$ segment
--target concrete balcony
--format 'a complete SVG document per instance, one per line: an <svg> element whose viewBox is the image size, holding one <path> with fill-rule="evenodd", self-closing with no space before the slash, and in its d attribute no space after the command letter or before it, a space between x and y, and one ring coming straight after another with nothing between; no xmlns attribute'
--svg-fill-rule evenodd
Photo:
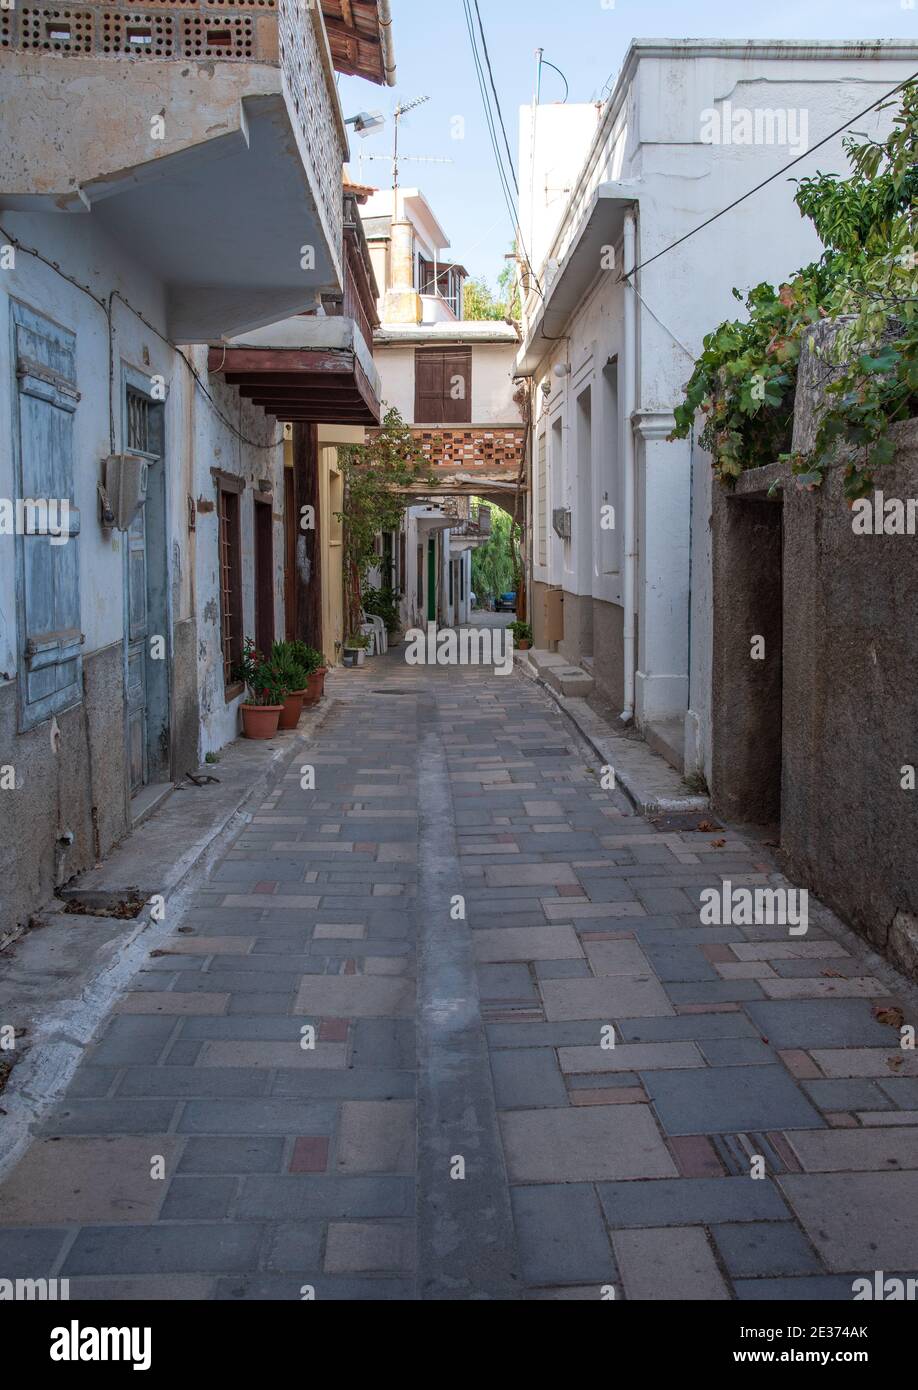
<svg viewBox="0 0 918 1390"><path fill-rule="evenodd" d="M470 504L468 508L468 516L457 515L457 519L450 529L450 545L451 553L459 555L484 545L491 539L492 532L491 523L491 508L487 505Z"/></svg>
<svg viewBox="0 0 918 1390"><path fill-rule="evenodd" d="M83 5L2 10L4 56L0 94L8 128L19 133L0 148L0 204L6 209L92 217L115 244L125 245L166 287L165 314L169 336L176 342L200 342L238 333L317 307L323 294L343 291L341 171L348 149L322 10L293 0L236 0L225 5L142 0L131 5L87 0Z"/></svg>

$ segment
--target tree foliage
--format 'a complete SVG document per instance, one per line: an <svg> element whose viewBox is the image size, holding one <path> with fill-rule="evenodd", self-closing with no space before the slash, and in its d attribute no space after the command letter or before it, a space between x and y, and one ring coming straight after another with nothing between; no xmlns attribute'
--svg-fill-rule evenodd
<svg viewBox="0 0 918 1390"><path fill-rule="evenodd" d="M483 276L467 278L463 287L463 318L467 320L488 320L503 321L506 311L506 305L497 299Z"/></svg>
<svg viewBox="0 0 918 1390"><path fill-rule="evenodd" d="M906 84L889 135L879 141L852 134L844 144L853 173L847 179L820 173L799 181L794 199L802 215L810 218L825 248L819 261L803 268L777 290L761 283L745 297L748 319L723 323L706 337L683 401L677 408L674 438L686 437L693 429L697 410L705 417L699 440L711 453L716 476L728 483L746 469L788 458L801 486L818 487L842 444L854 449L845 471L845 490L849 500L866 494L873 485L875 469L893 459L889 427L915 413L918 398L918 362L916 358L916 305L918 301L918 262L915 196L918 189L918 86ZM809 328L825 318L837 329L823 348L816 348L826 364L826 401L812 451L790 455L797 370L802 350L810 350Z"/></svg>
<svg viewBox="0 0 918 1390"><path fill-rule="evenodd" d="M385 414L379 433L364 445L352 445L339 448L338 457L344 483L343 510L335 515L343 524L343 542L345 613L348 636L359 629L362 590L369 570L377 564L376 537L381 532L399 530L409 498L397 489L411 486L425 476L423 460L412 433L397 410L391 409Z"/></svg>
<svg viewBox="0 0 918 1390"><path fill-rule="evenodd" d="M508 259L498 277L498 295L494 294L483 276L470 278L464 283L463 298L463 319L501 321L509 319L518 322L521 317L521 308L514 260ZM513 255L517 244L513 243Z"/></svg>
<svg viewBox="0 0 918 1390"><path fill-rule="evenodd" d="M513 591L516 583L515 567L511 541L514 525L511 517L504 511L496 507L491 510L491 536L487 542L472 551L472 587L480 603L487 596L497 597L501 593Z"/></svg>

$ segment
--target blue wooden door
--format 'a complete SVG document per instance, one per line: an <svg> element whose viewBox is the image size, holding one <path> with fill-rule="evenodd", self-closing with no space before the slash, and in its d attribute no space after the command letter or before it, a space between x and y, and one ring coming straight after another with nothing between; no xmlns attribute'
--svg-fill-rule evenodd
<svg viewBox="0 0 918 1390"><path fill-rule="evenodd" d="M148 645L150 634L146 510L141 506L126 535L127 559L126 648L127 748L131 795L148 782ZM129 453L145 457L152 468L158 457L153 451L154 438L152 413L155 409L149 397L128 384L125 396L125 445Z"/></svg>
<svg viewBox="0 0 918 1390"><path fill-rule="evenodd" d="M80 517L74 498L73 421L80 397L76 384L76 339L72 333L15 301L11 303L13 350L17 380L15 431L16 483L23 524L17 528L18 591L17 596L20 688L20 726L26 729L79 702L82 694L82 641L80 614L78 541Z"/></svg>

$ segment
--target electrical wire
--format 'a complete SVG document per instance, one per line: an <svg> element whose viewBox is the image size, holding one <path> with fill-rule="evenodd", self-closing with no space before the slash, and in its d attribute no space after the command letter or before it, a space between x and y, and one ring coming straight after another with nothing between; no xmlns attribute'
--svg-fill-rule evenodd
<svg viewBox="0 0 918 1390"><path fill-rule="evenodd" d="M486 122L502 191L514 229L518 249L526 266L533 285L542 298L542 290L527 250L500 150L495 122L487 89L482 61L475 35L470 0L462 0L476 74L485 114ZM499 119L509 154L509 143L492 74L492 85ZM518 186L511 159L511 170L518 194ZM484 32L479 11L478 17L484 43Z"/></svg>
<svg viewBox="0 0 918 1390"><path fill-rule="evenodd" d="M502 192L516 232L522 241L512 195L500 152L494 119L486 87L482 62L475 36L470 0L462 0L472 53L475 70L483 105L488 132L494 154Z"/></svg>
<svg viewBox="0 0 918 1390"><path fill-rule="evenodd" d="M916 72L836 129L764 180L678 239L619 277L619 282L629 279L639 271L673 250L780 177L814 152L849 129L854 122L869 114L877 107L888 101L918 77Z"/></svg>
<svg viewBox="0 0 918 1390"><path fill-rule="evenodd" d="M475 7L485 60L487 67L496 110L504 140L511 174L516 191L519 197L519 186L515 169L508 136L501 109L500 102L496 87L478 0L474 0Z"/></svg>
<svg viewBox="0 0 918 1390"><path fill-rule="evenodd" d="M540 60L540 66L549 67L560 76L565 85L565 94L561 104L567 103L569 96L569 83L564 73L555 65L542 57Z"/></svg>

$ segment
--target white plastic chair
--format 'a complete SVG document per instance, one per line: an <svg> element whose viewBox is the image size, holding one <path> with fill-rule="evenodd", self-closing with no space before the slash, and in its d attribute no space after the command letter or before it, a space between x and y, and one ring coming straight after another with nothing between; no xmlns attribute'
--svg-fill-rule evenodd
<svg viewBox="0 0 918 1390"><path fill-rule="evenodd" d="M380 616L364 614L364 632L368 626L372 627L375 636L376 648L377 653L385 653L388 648L387 634L384 620Z"/></svg>

